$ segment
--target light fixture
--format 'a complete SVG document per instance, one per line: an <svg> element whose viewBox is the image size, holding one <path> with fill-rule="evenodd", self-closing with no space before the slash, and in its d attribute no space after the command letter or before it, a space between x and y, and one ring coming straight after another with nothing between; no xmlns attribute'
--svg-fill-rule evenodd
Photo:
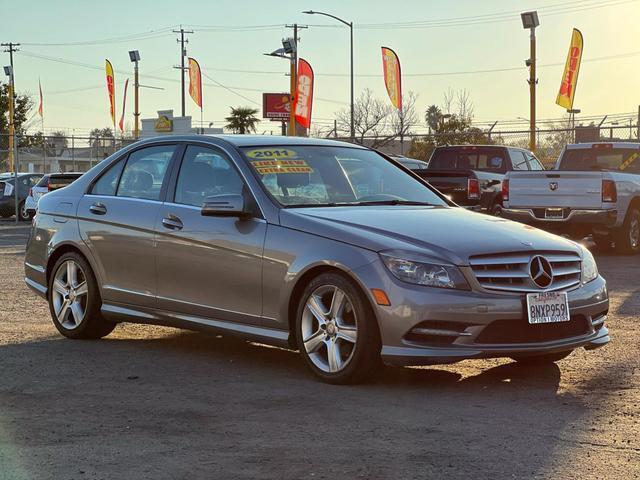
<svg viewBox="0 0 640 480"><path fill-rule="evenodd" d="M132 62L136 62L140 60L140 55L138 50L132 50L134 51L129 51L129 55L131 63Z"/></svg>
<svg viewBox="0 0 640 480"><path fill-rule="evenodd" d="M11 77L13 72L12 71L12 67L10 66L4 66L4 72L7 76Z"/></svg>
<svg viewBox="0 0 640 480"><path fill-rule="evenodd" d="M294 38L290 37L289 38L283 39L282 40L282 44L284 49L284 53L289 54L294 54L296 51L296 42Z"/></svg>
<svg viewBox="0 0 640 480"><path fill-rule="evenodd" d="M538 27L540 23L539 22L537 11L532 11L528 12L521 13L521 17L522 23L524 29L530 29Z"/></svg>

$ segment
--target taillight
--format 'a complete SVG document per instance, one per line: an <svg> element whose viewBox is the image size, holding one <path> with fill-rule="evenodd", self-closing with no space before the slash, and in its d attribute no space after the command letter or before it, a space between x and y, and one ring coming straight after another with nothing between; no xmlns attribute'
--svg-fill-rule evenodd
<svg viewBox="0 0 640 480"><path fill-rule="evenodd" d="M510 180L506 179L502 181L502 190L501 188L502 193L502 197L503 201L508 201L509 199L509 181Z"/></svg>
<svg viewBox="0 0 640 480"><path fill-rule="evenodd" d="M47 184L47 188L48 192L51 192L53 190L52 187L51 182L48 182Z"/></svg>
<svg viewBox="0 0 640 480"><path fill-rule="evenodd" d="M615 182L611 180L603 179L602 182L602 202L617 202L617 191L616 187Z"/></svg>
<svg viewBox="0 0 640 480"><path fill-rule="evenodd" d="M480 199L480 187L478 179L471 179L471 177L468 181L467 191L468 193L468 199L476 199L474 200Z"/></svg>
<svg viewBox="0 0 640 480"><path fill-rule="evenodd" d="M33 191L31 187L29 190L29 192L28 196L33 197Z"/></svg>

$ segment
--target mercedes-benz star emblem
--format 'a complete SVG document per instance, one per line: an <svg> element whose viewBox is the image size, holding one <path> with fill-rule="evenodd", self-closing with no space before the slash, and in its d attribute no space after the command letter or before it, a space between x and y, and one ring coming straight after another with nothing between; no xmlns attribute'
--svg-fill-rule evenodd
<svg viewBox="0 0 640 480"><path fill-rule="evenodd" d="M556 191L558 188L558 182L550 182L549 185L550 190L552 191Z"/></svg>
<svg viewBox="0 0 640 480"><path fill-rule="evenodd" d="M529 274L535 285L536 285L540 288L547 288L553 283L553 271L550 262L545 258L541 256L533 256L529 265Z"/></svg>

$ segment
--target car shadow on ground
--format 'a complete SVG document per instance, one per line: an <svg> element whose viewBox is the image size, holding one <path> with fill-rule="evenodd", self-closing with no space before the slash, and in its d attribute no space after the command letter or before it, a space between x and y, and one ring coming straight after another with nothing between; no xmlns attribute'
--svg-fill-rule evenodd
<svg viewBox="0 0 640 480"><path fill-rule="evenodd" d="M562 364L534 368L488 360L486 370L475 361L473 367L385 368L372 383L354 386L337 386L320 383L308 373L297 352L254 344L231 338L165 329L155 338L127 338L127 334L141 335L140 327L124 326L104 341L73 341L53 337L27 343L0 346L0 359L7 374L0 390L0 432L4 431L4 443L14 447L11 462L27 471L38 471L42 444L47 444L50 474L63 475L69 466L50 460L60 448L79 452L73 461L85 471L105 475L114 462L128 466L129 478L214 478L216 473L241 478L303 478L312 468L320 479L332 474L342 478L413 478L444 474L455 477L474 471L521 478L544 477L559 465L580 467L575 451L589 420L600 412L576 392L559 392ZM622 382L620 369L593 372L581 389ZM316 455L319 444L332 461L328 466ZM176 456L190 455L189 464L175 463ZM49 407L46 412L36 411L45 398ZM286 461L276 460L281 451L288 451Z"/></svg>

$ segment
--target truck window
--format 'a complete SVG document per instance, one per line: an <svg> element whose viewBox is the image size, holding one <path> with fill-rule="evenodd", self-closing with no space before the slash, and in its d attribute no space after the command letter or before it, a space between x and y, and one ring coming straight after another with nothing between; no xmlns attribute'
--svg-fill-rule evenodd
<svg viewBox="0 0 640 480"><path fill-rule="evenodd" d="M546 170L536 157L531 154L527 153L526 155L529 163L529 166L530 170L535 171Z"/></svg>
<svg viewBox="0 0 640 480"><path fill-rule="evenodd" d="M511 157L514 170L529 170L527 159L525 155L522 151L517 150L513 150L509 153L511 153Z"/></svg>
<svg viewBox="0 0 640 480"><path fill-rule="evenodd" d="M582 148L578 149L570 149L565 151L560 161L559 170L572 171L606 170L621 171L628 173L640 173L640 150L631 148Z"/></svg>
<svg viewBox="0 0 640 480"><path fill-rule="evenodd" d="M431 158L427 168L430 170L476 170L494 172L506 172L506 165L504 152L502 149L490 148L466 147L460 147L460 149L449 148L443 149L436 149Z"/></svg>

